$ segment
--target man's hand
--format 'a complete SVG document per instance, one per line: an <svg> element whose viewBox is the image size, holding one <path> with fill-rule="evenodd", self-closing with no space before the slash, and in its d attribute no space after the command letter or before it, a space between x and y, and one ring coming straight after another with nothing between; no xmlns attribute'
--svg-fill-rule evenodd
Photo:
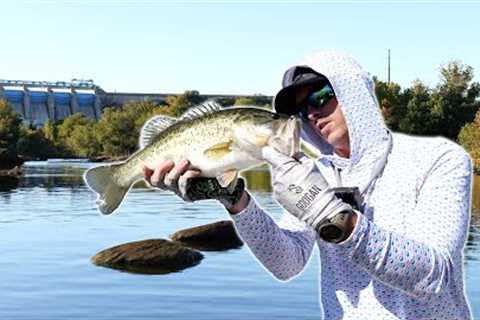
<svg viewBox="0 0 480 320"><path fill-rule="evenodd" d="M221 187L216 178L211 178L199 177L201 172L197 170L189 169L190 163L188 160L184 160L175 165L172 160L168 160L153 169L144 167L144 177L147 182L154 187L164 190L168 190L173 192L185 201L190 202L209 199L215 199L222 203L232 214L241 211L248 203L248 196L245 191L245 185L243 179L239 178L232 192L227 188Z"/></svg>
<svg viewBox="0 0 480 320"><path fill-rule="evenodd" d="M295 158L290 157L279 152L269 146L263 148L262 154L265 160L271 165L272 171L273 196L279 203L283 207L290 213L314 228L317 232L322 223L333 216L341 212L348 211L352 211L351 206L345 203L336 197L334 192L316 166L313 160L302 154Z"/></svg>
<svg viewBox="0 0 480 320"><path fill-rule="evenodd" d="M175 165L173 161L169 160L166 160L155 168L149 168L145 166L143 170L145 180L152 186L164 190L168 190L173 192L185 201L190 202L194 201L187 196L187 183L189 179L200 176L200 171L196 170L189 170L190 163L188 160L184 160Z"/></svg>

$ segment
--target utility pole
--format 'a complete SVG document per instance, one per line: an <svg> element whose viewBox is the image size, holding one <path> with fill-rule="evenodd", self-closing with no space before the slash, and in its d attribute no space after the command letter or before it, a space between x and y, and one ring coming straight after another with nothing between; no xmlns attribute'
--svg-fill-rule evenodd
<svg viewBox="0 0 480 320"><path fill-rule="evenodd" d="M388 55L387 70L387 83L390 84L390 49L388 49Z"/></svg>

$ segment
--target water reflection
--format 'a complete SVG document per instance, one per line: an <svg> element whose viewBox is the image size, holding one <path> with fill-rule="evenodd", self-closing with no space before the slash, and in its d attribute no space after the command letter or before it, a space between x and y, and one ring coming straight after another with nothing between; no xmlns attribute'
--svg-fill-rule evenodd
<svg viewBox="0 0 480 320"><path fill-rule="evenodd" d="M73 196L80 190L84 190L85 186L82 177L83 172L96 164L81 162L64 162L58 161L52 162L27 162L24 168L25 175L19 179L12 177L3 177L0 181L0 197L8 201L10 197L12 190L29 190L35 188L39 188L43 189L48 193L57 193L61 190L68 193ZM466 260L478 260L480 256L480 180L480 176L475 176L473 183L473 209L468 239L465 250L465 254ZM260 167L252 170L244 172L240 175L246 179L248 188L253 192L271 192L271 179L269 170L265 167ZM144 189L148 187L143 183L137 183L136 188Z"/></svg>
<svg viewBox="0 0 480 320"><path fill-rule="evenodd" d="M47 161L43 162L27 162L24 168L24 176L20 178L18 188L30 188L39 187L50 191L56 188L69 188L73 190L83 187L83 182L82 175L85 169L91 166L91 164L84 162L74 162L70 161L66 162L54 161L56 162Z"/></svg>
<svg viewBox="0 0 480 320"><path fill-rule="evenodd" d="M4 198L8 198L12 190L19 189L43 188L47 193L56 192L60 189L68 189L73 193L85 187L82 177L84 171L97 164L87 162L71 160L61 161L27 162L24 167L24 176L19 178L13 177L0 177L0 196ZM245 178L247 182L248 189L254 192L272 192L270 172L267 167L261 166L249 171L242 172L241 176ZM480 176L474 176L472 201L473 209L472 226L478 226L480 218ZM134 187L142 189L149 188L142 182L138 182ZM478 231L471 231L471 234L478 234Z"/></svg>
<svg viewBox="0 0 480 320"><path fill-rule="evenodd" d="M480 260L480 215L476 208L472 213L469 232L467 241L464 252L466 260L472 260L476 261Z"/></svg>
<svg viewBox="0 0 480 320"><path fill-rule="evenodd" d="M8 191L17 188L29 188L38 187L46 189L48 191L57 188L70 188L73 190L85 187L82 177L84 171L89 168L96 165L88 162L57 161L53 162L41 161L43 162L27 162L24 169L25 175L19 179L6 182L0 181L0 185L5 189L0 191ZM271 188L270 171L266 168L259 168L244 172L240 175L247 180L248 189L254 192L270 192ZM135 188L149 188L141 181L135 185Z"/></svg>
<svg viewBox="0 0 480 320"><path fill-rule="evenodd" d="M182 271L186 269L185 267L176 267L154 266L121 266L123 267L115 266L107 266L97 265L100 267L108 268L123 272L134 274L151 275L166 275L168 274ZM194 267L198 265L202 261L197 261L188 267Z"/></svg>
<svg viewBox="0 0 480 320"><path fill-rule="evenodd" d="M25 175L19 179L12 177L0 177L0 192L4 197L6 192L19 188L43 188L48 192L54 191L58 188L67 188L75 191L85 187L82 177L83 171L97 164L85 162L73 161L69 161L27 162L24 167ZM270 172L267 167L262 166L252 170L243 172L241 176L245 178L247 182L248 189L254 192L272 192ZM473 187L472 204L475 212L480 212L480 176L474 176ZM147 188L144 182L138 182L134 188Z"/></svg>
<svg viewBox="0 0 480 320"><path fill-rule="evenodd" d="M169 193L152 192L142 187L131 192L120 214L110 217L100 217L95 205L95 195L86 189L81 177L85 169L95 165L91 163L30 162L25 165L25 176L0 193L0 240L3 246L0 271L2 275L0 319L64 319L85 319L94 314L108 314L117 319L131 319L134 313L138 318L219 319L225 314L236 314L235 319L256 318L275 318L296 319L300 313L309 319L318 318L318 259L311 259L309 266L298 278L287 283L274 281L254 262L247 249L231 250L224 252L204 252L206 260L195 268L159 277L135 276L94 267L88 258L103 248L140 239L165 238L179 229L217 221L226 217L223 208L212 200L197 205L186 204ZM468 241L465 250L465 280L467 293L474 317L480 318L480 292L477 284L480 280L480 214L473 214ZM278 204L271 199L270 175L268 171L259 169L242 174L262 207L273 214L281 214ZM478 211L480 207L480 179L476 176L473 201ZM288 308L278 301L292 300ZM253 307L246 312L244 307L245 303ZM116 299L110 299L113 291Z"/></svg>

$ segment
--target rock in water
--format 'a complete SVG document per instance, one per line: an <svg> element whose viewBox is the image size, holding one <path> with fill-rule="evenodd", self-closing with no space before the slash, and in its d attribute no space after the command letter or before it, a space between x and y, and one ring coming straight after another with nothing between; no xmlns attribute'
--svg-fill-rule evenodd
<svg viewBox="0 0 480 320"><path fill-rule="evenodd" d="M200 226L182 230L176 232L169 237L173 240L180 242L195 249L206 251L221 251L241 247L243 243L240 238L239 238L231 221L220 221L215 223Z"/></svg>
<svg viewBox="0 0 480 320"><path fill-rule="evenodd" d="M150 274L164 274L179 271L195 265L199 263L203 257L202 253L186 247L179 243L163 239L150 239L140 241L132 242L112 247L101 251L90 259L96 265L135 273Z"/></svg>

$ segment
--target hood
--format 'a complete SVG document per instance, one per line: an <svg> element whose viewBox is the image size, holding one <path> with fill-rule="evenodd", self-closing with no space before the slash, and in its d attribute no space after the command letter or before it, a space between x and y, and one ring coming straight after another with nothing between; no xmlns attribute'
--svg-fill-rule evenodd
<svg viewBox="0 0 480 320"><path fill-rule="evenodd" d="M303 123L301 136L304 141L311 145L319 151L319 160L331 161L337 167L347 172L356 169L365 169L366 166L370 166L384 154L388 144L388 131L383 119L375 93L373 81L368 73L351 57L337 51L330 50L319 52L303 60L299 65L306 65L327 78L331 84L347 123L350 141L350 158L343 158L333 153L333 147L315 133L308 123Z"/></svg>

